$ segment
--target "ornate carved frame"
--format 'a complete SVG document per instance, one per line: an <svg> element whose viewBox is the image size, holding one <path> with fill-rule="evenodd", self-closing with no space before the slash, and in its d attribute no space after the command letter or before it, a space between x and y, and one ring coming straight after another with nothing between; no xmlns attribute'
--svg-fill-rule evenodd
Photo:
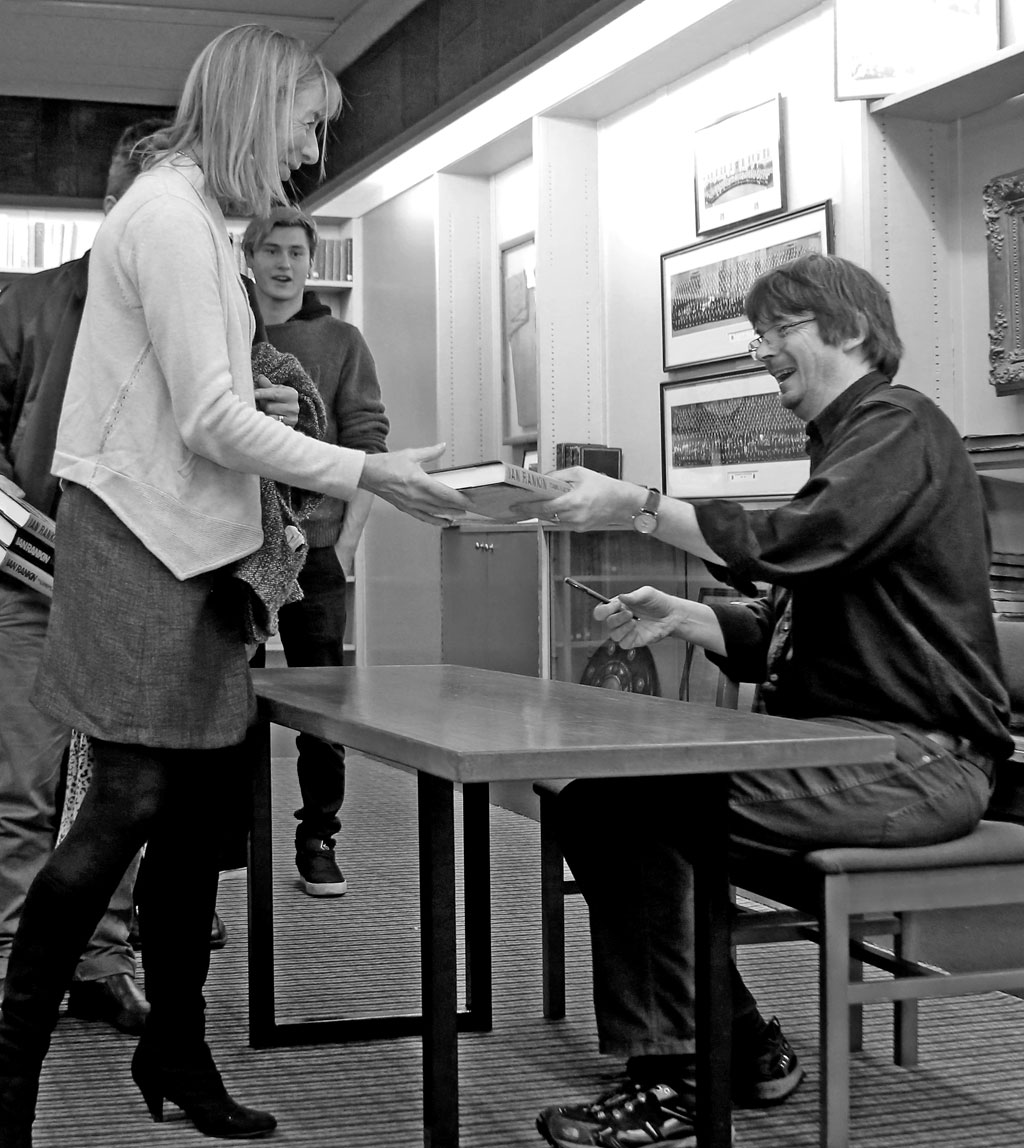
<svg viewBox="0 0 1024 1148"><path fill-rule="evenodd" d="M989 338L990 383L1000 396L1024 392L1024 169L990 179L983 192L983 210L987 239L990 319Z"/></svg>

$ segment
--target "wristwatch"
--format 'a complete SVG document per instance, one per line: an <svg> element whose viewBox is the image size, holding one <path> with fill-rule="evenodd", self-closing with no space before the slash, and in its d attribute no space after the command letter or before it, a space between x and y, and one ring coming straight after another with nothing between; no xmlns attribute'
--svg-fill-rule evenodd
<svg viewBox="0 0 1024 1148"><path fill-rule="evenodd" d="M632 523L635 530L642 534L652 534L656 531L658 523L658 512L661 496L659 490L648 486L648 494L643 506L637 513L632 516Z"/></svg>

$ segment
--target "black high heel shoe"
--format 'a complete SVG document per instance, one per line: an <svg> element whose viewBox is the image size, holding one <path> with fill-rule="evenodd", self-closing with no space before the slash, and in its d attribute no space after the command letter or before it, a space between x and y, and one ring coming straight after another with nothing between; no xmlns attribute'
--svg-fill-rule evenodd
<svg viewBox="0 0 1024 1148"><path fill-rule="evenodd" d="M181 1108L201 1133L208 1136L229 1139L254 1138L267 1135L277 1127L277 1120L272 1114L238 1104L228 1095L206 1043L198 1046L186 1062L184 1057L172 1066L158 1059L143 1042L137 1046L132 1062L132 1075L154 1120L163 1122L163 1105L165 1098ZM0 1148L8 1148L6 1141L0 1140ZM19 1143L11 1148L22 1148Z"/></svg>

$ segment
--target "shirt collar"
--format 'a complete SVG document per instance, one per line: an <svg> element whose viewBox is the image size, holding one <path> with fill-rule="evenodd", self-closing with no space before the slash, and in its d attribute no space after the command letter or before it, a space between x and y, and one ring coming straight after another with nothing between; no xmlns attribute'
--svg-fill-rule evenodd
<svg viewBox="0 0 1024 1148"><path fill-rule="evenodd" d="M807 424L807 432L810 442L825 442L847 415L862 399L875 390L885 388L891 385L890 379L879 371L872 371L858 379L828 404L818 416Z"/></svg>

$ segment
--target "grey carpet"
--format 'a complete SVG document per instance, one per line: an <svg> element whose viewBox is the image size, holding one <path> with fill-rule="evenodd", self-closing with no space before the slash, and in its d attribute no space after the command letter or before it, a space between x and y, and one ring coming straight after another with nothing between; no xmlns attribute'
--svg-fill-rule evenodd
<svg viewBox="0 0 1024 1148"><path fill-rule="evenodd" d="M410 775L352 756L340 857L351 889L342 899L314 900L297 889L291 853L296 787L292 761L275 761L276 961L280 1019L414 1010L418 1003L418 937L416 895L415 785ZM568 899L568 1018L550 1023L541 1018L538 826L517 814L492 810L495 992L494 1031L464 1035L460 1042L463 1148L512 1148L542 1145L533 1128L534 1114L545 1104L590 1097L605 1087L620 1066L598 1055L589 998L589 945L582 899ZM271 1143L304 1148L411 1148L422 1145L420 1051L418 1039L256 1052L247 1045L244 874L228 874L222 881L218 908L230 931L228 947L213 954L208 992L211 1044L231 1090L241 1100L273 1109L281 1124ZM1020 1148L1024 1141L1024 1001L997 993L980 997L924 1002L921 1007L921 1067L910 1072L891 1065L887 1011L880 1005L867 1011L865 1051L854 1060L852 1148ZM129 1148L210 1144L170 1105L164 1125L152 1123L128 1074L134 1040L109 1028L63 1017L45 1067L35 1137L36 1148ZM736 1113L737 1143L755 1148L817 1148L817 1033L815 951L809 944L744 948L740 962L767 1015L777 1012L808 1070L808 1081L788 1103L779 1109Z"/></svg>

